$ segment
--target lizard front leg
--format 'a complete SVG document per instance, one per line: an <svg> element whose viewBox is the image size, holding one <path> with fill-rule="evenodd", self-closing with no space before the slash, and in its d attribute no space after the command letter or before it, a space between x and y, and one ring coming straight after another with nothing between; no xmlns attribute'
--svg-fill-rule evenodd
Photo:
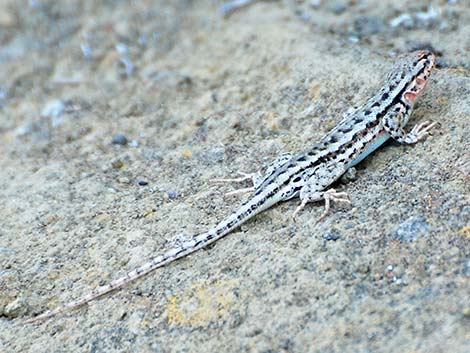
<svg viewBox="0 0 470 353"><path fill-rule="evenodd" d="M426 121L422 123L415 125L409 133L404 132L404 127L408 121L409 113L403 104L398 104L390 110L383 118L381 122L386 132L395 140L400 143L407 144L414 144L430 135L430 130L437 124L434 122Z"/></svg>

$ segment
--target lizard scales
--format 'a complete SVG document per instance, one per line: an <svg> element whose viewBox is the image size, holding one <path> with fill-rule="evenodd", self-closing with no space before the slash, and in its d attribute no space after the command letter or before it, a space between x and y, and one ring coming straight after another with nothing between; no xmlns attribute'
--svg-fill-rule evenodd
<svg viewBox="0 0 470 353"><path fill-rule="evenodd" d="M424 88L434 66L435 58L430 51L422 50L407 55L400 59L385 81L381 89L362 106L344 115L344 119L332 130L305 152L295 155L288 154L282 155L269 167L263 176L258 173L253 178L254 186L248 190L253 193L236 211L207 232L198 235L122 276L106 285L97 288L88 294L74 301L26 320L27 323L45 319L78 307L94 299L112 291L154 270L200 249L214 242L238 227L249 219L279 202L300 196L301 203L294 213L294 217L309 202L325 200L325 210L320 219L327 214L331 201L349 202L347 194L327 188L350 168L356 165L391 137L400 143L413 144L426 137L435 124L427 121L417 125L407 134L403 129L408 121L416 98Z"/></svg>

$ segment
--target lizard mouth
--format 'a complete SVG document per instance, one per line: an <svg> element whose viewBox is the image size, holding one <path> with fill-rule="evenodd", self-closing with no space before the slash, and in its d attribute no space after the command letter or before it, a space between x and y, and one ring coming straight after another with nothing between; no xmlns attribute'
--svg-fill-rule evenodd
<svg viewBox="0 0 470 353"><path fill-rule="evenodd" d="M404 93L404 97L408 102L413 103L426 86L427 82L427 78L424 76L420 76L415 79L411 88Z"/></svg>

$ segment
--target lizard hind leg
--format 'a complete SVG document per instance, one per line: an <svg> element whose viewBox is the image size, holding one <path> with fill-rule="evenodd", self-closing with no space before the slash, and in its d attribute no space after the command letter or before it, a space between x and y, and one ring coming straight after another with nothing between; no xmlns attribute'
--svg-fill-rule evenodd
<svg viewBox="0 0 470 353"><path fill-rule="evenodd" d="M226 196L230 196L248 193L254 191L256 187L260 182L261 176L259 172L255 173L248 173L237 171L237 174L241 176L237 178L221 178L213 179L212 182L223 183L238 183L246 181L251 179L253 186L245 188L238 189L224 194Z"/></svg>
<svg viewBox="0 0 470 353"><path fill-rule="evenodd" d="M213 182L230 183L235 182L237 183L252 179L253 185L256 185L259 178L260 178L260 174L259 172L255 173L246 173L241 171L237 171L236 173L241 176L237 178L220 178L212 179Z"/></svg>
<svg viewBox="0 0 470 353"><path fill-rule="evenodd" d="M251 179L253 186L251 187L238 189L231 192L226 193L225 196L230 196L242 194L255 191L261 184L275 173L275 171L280 169L292 159L292 154L288 153L283 153L274 160L271 164L267 166L264 173L259 171L255 173L247 173L239 171L236 173L241 176L234 178L220 178L211 180L214 182L231 183L238 183L243 182Z"/></svg>
<svg viewBox="0 0 470 353"><path fill-rule="evenodd" d="M320 217L318 218L317 223L324 219L329 213L331 204L331 201L336 202L344 202L350 204L351 202L347 193L343 192L338 192L334 189L329 189L326 191L320 191L322 192L315 191L307 187L302 189L300 195L301 200L301 204L297 207L292 216L295 219L299 212L305 207L307 203L312 202L324 200L325 202L325 207L324 211Z"/></svg>

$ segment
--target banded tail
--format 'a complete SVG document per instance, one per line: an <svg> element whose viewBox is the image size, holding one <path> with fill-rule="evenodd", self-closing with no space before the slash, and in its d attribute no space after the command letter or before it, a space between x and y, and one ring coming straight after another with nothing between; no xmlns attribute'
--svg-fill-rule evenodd
<svg viewBox="0 0 470 353"><path fill-rule="evenodd" d="M120 288L160 267L162 267L174 261L192 253L216 241L226 235L249 219L270 206L271 204L264 202L259 203L256 208L252 209L251 205L252 197L247 201L234 213L225 219L216 226L207 232L194 236L191 240L184 242L180 245L151 260L143 265L129 272L125 275L105 285L99 287L78 299L43 313L35 317L30 318L23 321L25 323L31 323L49 318L53 316L67 312L86 304L95 299Z"/></svg>

